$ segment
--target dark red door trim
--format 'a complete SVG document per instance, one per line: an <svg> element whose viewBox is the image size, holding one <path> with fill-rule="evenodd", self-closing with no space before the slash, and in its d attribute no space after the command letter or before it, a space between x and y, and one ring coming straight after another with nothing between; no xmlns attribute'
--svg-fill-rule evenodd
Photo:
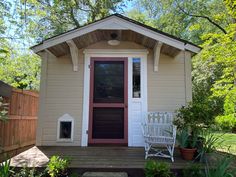
<svg viewBox="0 0 236 177"><path fill-rule="evenodd" d="M89 123L88 138L88 142L90 145L95 144L117 144L128 145L128 58L124 57L91 57L90 64L90 87L89 106ZM94 83L94 62L96 61L124 61L124 103L93 103ZM111 107L124 108L124 138L122 139L94 139L92 138L93 118L93 107Z"/></svg>

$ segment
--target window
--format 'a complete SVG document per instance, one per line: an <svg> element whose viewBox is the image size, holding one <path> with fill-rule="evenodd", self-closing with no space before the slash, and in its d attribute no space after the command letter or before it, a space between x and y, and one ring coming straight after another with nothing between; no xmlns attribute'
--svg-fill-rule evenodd
<svg viewBox="0 0 236 177"><path fill-rule="evenodd" d="M69 142L73 141L73 129L74 119L68 114L64 114L63 116L58 119L58 128L57 137L58 141L71 141Z"/></svg>
<svg viewBox="0 0 236 177"><path fill-rule="evenodd" d="M133 98L140 98L141 96L141 78L140 74L141 68L141 62L140 58L133 58L133 62L132 60L133 66Z"/></svg>

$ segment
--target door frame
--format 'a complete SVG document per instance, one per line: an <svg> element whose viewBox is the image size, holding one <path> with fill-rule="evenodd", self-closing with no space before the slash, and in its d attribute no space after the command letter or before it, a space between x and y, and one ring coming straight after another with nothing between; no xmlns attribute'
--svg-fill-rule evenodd
<svg viewBox="0 0 236 177"><path fill-rule="evenodd" d="M128 57L128 105L129 105L128 109L128 146L136 146L134 145L133 144L133 134L131 125L131 121L129 117L131 117L131 102L132 88L131 90L132 82L131 84L130 80L132 77L132 72L129 70L132 68L130 64L131 64L132 58L136 57L140 57L142 60L143 64L143 74L141 82L142 82L143 86L142 94L143 96L142 100L143 104L142 111L142 117L145 118L147 110L147 56L149 52L147 49L84 49L83 54L84 52L84 77L83 75L84 80L83 87L84 85L83 94L83 107L82 124L81 135L77 135L81 137L81 146L86 147L88 146L88 141L89 119L89 100L90 78L90 58L93 57Z"/></svg>
<svg viewBox="0 0 236 177"><path fill-rule="evenodd" d="M89 120L88 139L88 143L92 145L93 144L118 144L127 145L128 143L128 57L90 57L90 89L89 101L90 99L89 106ZM94 62L96 61L120 61L124 62L124 103L112 103L112 105L109 104L111 103L96 103L93 102L94 90ZM124 134L124 138L120 139L93 139L92 137L93 123L93 110L94 106L96 107L100 107L100 105L98 104L102 104L105 106L103 107L108 107L119 108L123 106L124 110Z"/></svg>

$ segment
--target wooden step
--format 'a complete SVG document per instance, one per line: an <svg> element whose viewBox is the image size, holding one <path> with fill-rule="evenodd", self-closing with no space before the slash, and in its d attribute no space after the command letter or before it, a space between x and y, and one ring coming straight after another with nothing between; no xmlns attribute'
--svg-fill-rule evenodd
<svg viewBox="0 0 236 177"><path fill-rule="evenodd" d="M125 172L86 172L81 176L84 177L128 177L128 174Z"/></svg>

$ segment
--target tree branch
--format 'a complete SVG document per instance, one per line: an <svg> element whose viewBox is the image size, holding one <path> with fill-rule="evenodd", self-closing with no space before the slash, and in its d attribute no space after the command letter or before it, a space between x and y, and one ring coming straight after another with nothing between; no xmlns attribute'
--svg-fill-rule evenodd
<svg viewBox="0 0 236 177"><path fill-rule="evenodd" d="M227 31L222 27L207 16L201 15L189 14L191 13L187 12L177 4L177 5L180 10L181 11L185 14L192 17L203 18L207 20L212 24L218 28L225 34L227 34Z"/></svg>
<svg viewBox="0 0 236 177"><path fill-rule="evenodd" d="M80 25L77 19L75 18L73 10L73 7L70 7L70 15L73 21L76 26L76 27L80 27Z"/></svg>

